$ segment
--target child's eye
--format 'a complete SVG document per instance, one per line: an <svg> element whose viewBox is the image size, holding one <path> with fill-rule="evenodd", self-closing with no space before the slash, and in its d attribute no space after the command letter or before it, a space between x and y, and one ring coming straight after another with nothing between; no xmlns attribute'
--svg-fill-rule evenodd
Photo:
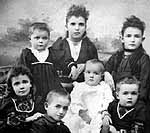
<svg viewBox="0 0 150 133"><path fill-rule="evenodd" d="M16 86L20 84L20 82L16 82L12 85Z"/></svg>
<svg viewBox="0 0 150 133"><path fill-rule="evenodd" d="M64 109L62 110L66 110L67 111L68 110L68 106L66 106L62 108Z"/></svg>
<svg viewBox="0 0 150 133"><path fill-rule="evenodd" d="M90 74L90 71L86 71L85 73Z"/></svg>
<svg viewBox="0 0 150 133"><path fill-rule="evenodd" d="M95 72L94 73L95 75L99 75L99 73Z"/></svg>
<svg viewBox="0 0 150 133"><path fill-rule="evenodd" d="M139 93L135 92L130 93L133 95L137 95Z"/></svg>
<svg viewBox="0 0 150 133"><path fill-rule="evenodd" d="M123 91L123 95L127 95L129 93L125 91L124 93Z"/></svg>
<svg viewBox="0 0 150 133"><path fill-rule="evenodd" d="M44 40L47 40L49 38L46 36L41 38Z"/></svg>
<svg viewBox="0 0 150 133"><path fill-rule="evenodd" d="M131 34L127 34L126 37L131 37Z"/></svg>
<svg viewBox="0 0 150 133"><path fill-rule="evenodd" d="M84 26L86 24L82 23L79 23L79 26Z"/></svg>
<svg viewBox="0 0 150 133"><path fill-rule="evenodd" d="M22 83L28 83L30 81L26 80L23 80Z"/></svg>
<svg viewBox="0 0 150 133"><path fill-rule="evenodd" d="M76 24L74 23L70 23L70 25L74 26Z"/></svg>
<svg viewBox="0 0 150 133"><path fill-rule="evenodd" d="M61 105L57 105L55 106L57 109L61 108Z"/></svg>
<svg viewBox="0 0 150 133"><path fill-rule="evenodd" d="M37 37L33 37L38 40L39 39L41 38L39 36L35 36Z"/></svg>
<svg viewBox="0 0 150 133"><path fill-rule="evenodd" d="M141 36L138 34L135 35L136 38L140 38Z"/></svg>

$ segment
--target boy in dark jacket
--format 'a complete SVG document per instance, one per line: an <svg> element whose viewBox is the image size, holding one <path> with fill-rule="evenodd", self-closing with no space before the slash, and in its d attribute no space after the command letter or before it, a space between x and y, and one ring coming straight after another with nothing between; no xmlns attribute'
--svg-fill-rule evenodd
<svg viewBox="0 0 150 133"><path fill-rule="evenodd" d="M122 133L144 133L144 124L145 118L141 118L139 121L138 114L140 110L144 107L140 106L139 105L137 109L136 105L139 97L139 92L140 82L133 76L129 76L123 78L118 81L117 80L116 90L116 94L117 100L115 100L109 104L108 108L108 112L105 111L101 114L103 114L103 126L101 132L102 133L104 133L104 126L105 128L105 133L107 133L106 130L107 124L109 125L108 132L110 133L114 133L118 131L119 131ZM107 123L110 122L110 125Z"/></svg>
<svg viewBox="0 0 150 133"><path fill-rule="evenodd" d="M67 126L65 126L63 122L61 120L65 115L67 111L70 104L71 100L69 93L63 89L54 89L56 90L51 90L48 94L46 100L45 105L44 105L47 112L44 116L34 121L32 125L31 133L70 133L70 132Z"/></svg>

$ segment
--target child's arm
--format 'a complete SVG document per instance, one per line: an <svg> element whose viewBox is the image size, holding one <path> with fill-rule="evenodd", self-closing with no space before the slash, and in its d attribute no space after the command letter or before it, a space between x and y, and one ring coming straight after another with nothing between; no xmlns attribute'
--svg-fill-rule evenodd
<svg viewBox="0 0 150 133"><path fill-rule="evenodd" d="M37 119L42 116L44 116L44 114L38 112L36 113L35 114L31 116L26 118L26 122L33 121Z"/></svg>
<svg viewBox="0 0 150 133"><path fill-rule="evenodd" d="M80 109L79 111L79 115L82 119L83 120L88 124L90 124L90 123L92 119L89 115L88 113L88 109L84 110Z"/></svg>
<svg viewBox="0 0 150 133"><path fill-rule="evenodd" d="M80 109L83 109L84 111L85 108L82 101L81 97L83 92L83 88L80 86L80 83L74 82L73 83L74 87L71 93L71 103L70 107L71 111L73 114L77 114L78 115Z"/></svg>

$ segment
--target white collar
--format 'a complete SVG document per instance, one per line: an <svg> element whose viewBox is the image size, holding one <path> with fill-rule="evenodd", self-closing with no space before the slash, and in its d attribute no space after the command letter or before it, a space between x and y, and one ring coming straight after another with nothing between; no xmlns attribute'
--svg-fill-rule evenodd
<svg viewBox="0 0 150 133"><path fill-rule="evenodd" d="M37 58L39 62L45 62L49 54L49 51L47 47L45 50L41 51L39 51L33 48L30 48L35 57Z"/></svg>
<svg viewBox="0 0 150 133"><path fill-rule="evenodd" d="M67 40L70 48L71 54L71 55L74 59L75 62L77 59L78 59L81 47L82 41L82 40L78 42L75 42L71 41L68 37ZM75 44L75 45L74 46L74 44Z"/></svg>

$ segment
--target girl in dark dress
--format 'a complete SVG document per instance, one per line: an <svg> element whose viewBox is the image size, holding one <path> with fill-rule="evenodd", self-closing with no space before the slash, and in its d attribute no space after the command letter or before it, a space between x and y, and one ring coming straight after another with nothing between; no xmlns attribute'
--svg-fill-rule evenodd
<svg viewBox="0 0 150 133"><path fill-rule="evenodd" d="M23 49L18 62L20 64L22 64L26 66L30 69L34 79L35 85L37 89L36 94L36 99L41 99L39 104L43 105L43 103L47 93L51 90L56 88L56 86L61 86L59 78L57 75L55 68L55 63L60 60L57 60L57 57L52 50L53 49L46 47L48 46L50 33L48 26L44 23L42 23L36 22L38 23L34 23L30 26L29 33L30 31L30 36L31 48L27 48ZM40 108L39 106L39 111L41 111L44 113L45 110L43 106L42 106Z"/></svg>
<svg viewBox="0 0 150 133"><path fill-rule="evenodd" d="M98 59L98 57L97 50L95 46L86 35L87 22L89 14L89 10L88 12L85 7L80 5L72 5L69 9L66 16L66 24L67 34L65 38L60 37L54 43L52 47L62 59L57 65L57 69L60 73L59 72L62 82L65 83L70 83L73 81L83 82L84 80L84 76L83 71L85 66L85 62L90 59L94 59L94 58ZM70 64L74 63L77 65L73 67L72 67L71 71L68 71L62 68L63 64L67 57L71 57L69 58L71 59ZM61 51L61 55L59 54Z"/></svg>
<svg viewBox="0 0 150 133"><path fill-rule="evenodd" d="M8 91L6 96L1 100L0 111L0 133L11 133L9 132L18 133L29 133L31 122L32 121L43 115L40 113L35 113L36 111L36 105L38 105L38 103L35 103L35 87L33 81L33 79L31 73L29 69L23 66L18 66L16 67L12 67L9 73L8 72L7 83L8 87L7 90Z"/></svg>

